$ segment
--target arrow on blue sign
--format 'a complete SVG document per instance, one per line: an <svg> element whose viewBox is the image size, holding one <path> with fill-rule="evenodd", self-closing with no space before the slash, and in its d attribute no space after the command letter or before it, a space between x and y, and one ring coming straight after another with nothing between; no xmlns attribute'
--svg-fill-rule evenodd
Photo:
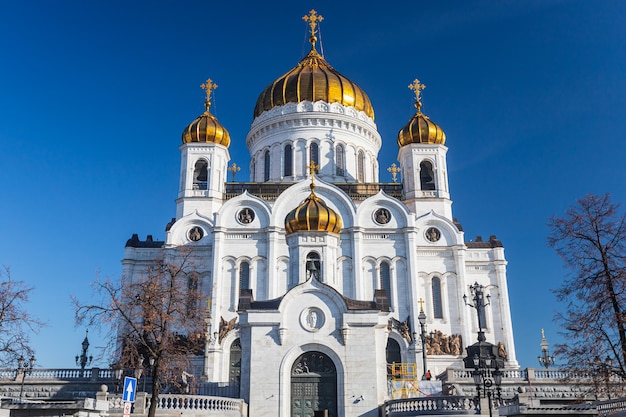
<svg viewBox="0 0 626 417"><path fill-rule="evenodd" d="M132 377L125 377L124 382L123 401L129 402L133 403L135 401L135 397L136 389L137 379Z"/></svg>

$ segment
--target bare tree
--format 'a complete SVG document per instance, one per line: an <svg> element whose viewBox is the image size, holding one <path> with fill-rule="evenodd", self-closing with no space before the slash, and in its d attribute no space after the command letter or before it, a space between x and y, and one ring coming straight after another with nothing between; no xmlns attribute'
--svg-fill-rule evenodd
<svg viewBox="0 0 626 417"><path fill-rule="evenodd" d="M25 307L29 300L29 296L33 289L27 286L24 281L16 281L11 279L11 271L8 267L0 267L0 364L4 367L15 367L17 360L20 356L29 357L35 354L29 344L29 335L38 331L45 324L37 319L28 313Z"/></svg>
<svg viewBox="0 0 626 417"><path fill-rule="evenodd" d="M201 302L201 293L199 277L193 269L190 253L177 252L178 256L172 260L164 258L155 260L145 269L145 273L138 279L131 281L129 276L117 281L96 281L94 285L95 291L103 296L100 304L81 304L78 300L74 299L78 324L85 322L91 326L105 325L109 327L111 343L115 343L115 356L119 365L125 368L134 368L141 365L140 360L153 360L151 390L151 401L148 416L153 417L156 411L161 385L165 382L178 382L167 380L173 373L184 376L191 357L202 353L205 340L205 322Z"/></svg>
<svg viewBox="0 0 626 417"><path fill-rule="evenodd" d="M624 312L626 305L626 215L619 211L619 205L611 202L610 194L600 196L588 195L577 201L576 205L569 208L562 218L554 216L549 221L550 233L548 237L548 245L556 250L570 273L559 288L554 291L559 301L566 304L565 311L556 315L556 319L563 327L567 343L557 345L555 353L569 368L590 371L595 375L626 377L626 316Z"/></svg>

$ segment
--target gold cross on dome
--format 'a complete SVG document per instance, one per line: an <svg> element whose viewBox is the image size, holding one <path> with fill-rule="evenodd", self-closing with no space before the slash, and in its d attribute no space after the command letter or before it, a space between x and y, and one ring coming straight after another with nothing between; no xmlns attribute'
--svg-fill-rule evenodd
<svg viewBox="0 0 626 417"><path fill-rule="evenodd" d="M397 182L397 173L401 171L401 168L394 163L393 162L391 166L387 168L388 172L390 172L392 176L392 180L394 184L395 183Z"/></svg>
<svg viewBox="0 0 626 417"><path fill-rule="evenodd" d="M421 297L418 301L418 302L420 305L420 311L423 311L423 305L424 301Z"/></svg>
<svg viewBox="0 0 626 417"><path fill-rule="evenodd" d="M207 310L210 310L211 308L211 298L209 298L211 297L207 298Z"/></svg>
<svg viewBox="0 0 626 417"><path fill-rule="evenodd" d="M421 91L425 89L426 87L425 85L421 83L418 79L415 79L412 84L411 84L407 87L412 90L414 90L413 91L415 95L415 101L416 99L415 107L420 111L422 105L421 100Z"/></svg>
<svg viewBox="0 0 626 417"><path fill-rule="evenodd" d="M312 177L320 167L312 161L310 164L305 167L309 172L309 173Z"/></svg>
<svg viewBox="0 0 626 417"><path fill-rule="evenodd" d="M309 13L309 14L302 17L303 20L309 24L311 34L310 39L312 46L314 47L317 40L316 33L317 32L316 28L319 22L323 21L323 16L317 14L317 13L313 8Z"/></svg>
<svg viewBox="0 0 626 417"><path fill-rule="evenodd" d="M233 162L230 167L227 168L228 171L231 171L231 182L235 182L235 178L236 172L240 171L241 168L234 162Z"/></svg>
<svg viewBox="0 0 626 417"><path fill-rule="evenodd" d="M206 93L205 108L208 113L209 110L212 92L219 86L216 84L209 78L202 84L200 86Z"/></svg>

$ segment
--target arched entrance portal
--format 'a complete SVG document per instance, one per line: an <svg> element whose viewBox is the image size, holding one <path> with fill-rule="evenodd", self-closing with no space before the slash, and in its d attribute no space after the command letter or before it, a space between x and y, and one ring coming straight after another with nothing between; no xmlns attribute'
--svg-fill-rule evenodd
<svg viewBox="0 0 626 417"><path fill-rule="evenodd" d="M316 411L328 410L328 417L337 417L337 378L336 367L330 358L326 355L320 352L311 351L303 354L297 358L292 367L291 374L291 417L313 417Z"/></svg>

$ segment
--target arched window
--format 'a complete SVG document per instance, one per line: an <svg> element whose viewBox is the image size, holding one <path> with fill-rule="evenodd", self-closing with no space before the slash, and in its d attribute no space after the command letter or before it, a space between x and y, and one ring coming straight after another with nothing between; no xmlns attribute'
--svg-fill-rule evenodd
<svg viewBox="0 0 626 417"><path fill-rule="evenodd" d="M251 174L251 179L252 181L256 181L256 160L253 158L251 162L250 170Z"/></svg>
<svg viewBox="0 0 626 417"><path fill-rule="evenodd" d="M388 374L391 374L391 365L394 363L402 363L401 356L401 350L400 346L397 341L391 338L388 338L386 349L386 362L388 366Z"/></svg>
<svg viewBox="0 0 626 417"><path fill-rule="evenodd" d="M249 263L244 261L240 263L239 270L239 278L240 290L243 289L250 289L250 267Z"/></svg>
<svg viewBox="0 0 626 417"><path fill-rule="evenodd" d="M266 150L264 154L264 181L269 181L270 177L270 154L269 150Z"/></svg>
<svg viewBox="0 0 626 417"><path fill-rule="evenodd" d="M195 164L193 178L193 189L200 190L206 190L207 188L208 170L208 166L207 161L203 160L198 160Z"/></svg>
<svg viewBox="0 0 626 417"><path fill-rule="evenodd" d="M310 154L310 164L318 166L318 167L315 171L317 174L319 171L319 147L317 143L314 142L310 144L310 150L309 148Z"/></svg>
<svg viewBox="0 0 626 417"><path fill-rule="evenodd" d="M432 296L433 314L434 318L443 318L443 313L441 291L441 280L437 277L433 277L431 286L432 290Z"/></svg>
<svg viewBox="0 0 626 417"><path fill-rule="evenodd" d="M343 146L342 145L338 145L337 144L335 153L336 153L335 157L336 161L336 175L339 176L344 176L345 172L345 150Z"/></svg>
<svg viewBox="0 0 626 417"><path fill-rule="evenodd" d="M421 190L435 190L435 185L433 169L431 162L427 161L422 161L420 164L420 178Z"/></svg>
<svg viewBox="0 0 626 417"><path fill-rule="evenodd" d="M242 351L241 346L240 339L236 339L231 345L230 350L229 373L229 382L238 386L240 382L241 366L241 353Z"/></svg>
<svg viewBox="0 0 626 417"><path fill-rule="evenodd" d="M386 294L389 300L391 300L391 294L390 271L390 267L388 262L382 262L380 265L379 272L380 288L386 291Z"/></svg>
<svg viewBox="0 0 626 417"><path fill-rule="evenodd" d="M292 146L289 144L284 147L284 159L283 174L285 177L294 175L292 173Z"/></svg>
<svg viewBox="0 0 626 417"><path fill-rule="evenodd" d="M307 279L311 277L315 277L320 281L322 281L322 274L320 256L317 252L310 252L307 254L306 261Z"/></svg>
<svg viewBox="0 0 626 417"><path fill-rule="evenodd" d="M361 149L358 153L357 167L358 181L360 182L364 182L365 175L364 171L365 163L365 155L364 153Z"/></svg>

